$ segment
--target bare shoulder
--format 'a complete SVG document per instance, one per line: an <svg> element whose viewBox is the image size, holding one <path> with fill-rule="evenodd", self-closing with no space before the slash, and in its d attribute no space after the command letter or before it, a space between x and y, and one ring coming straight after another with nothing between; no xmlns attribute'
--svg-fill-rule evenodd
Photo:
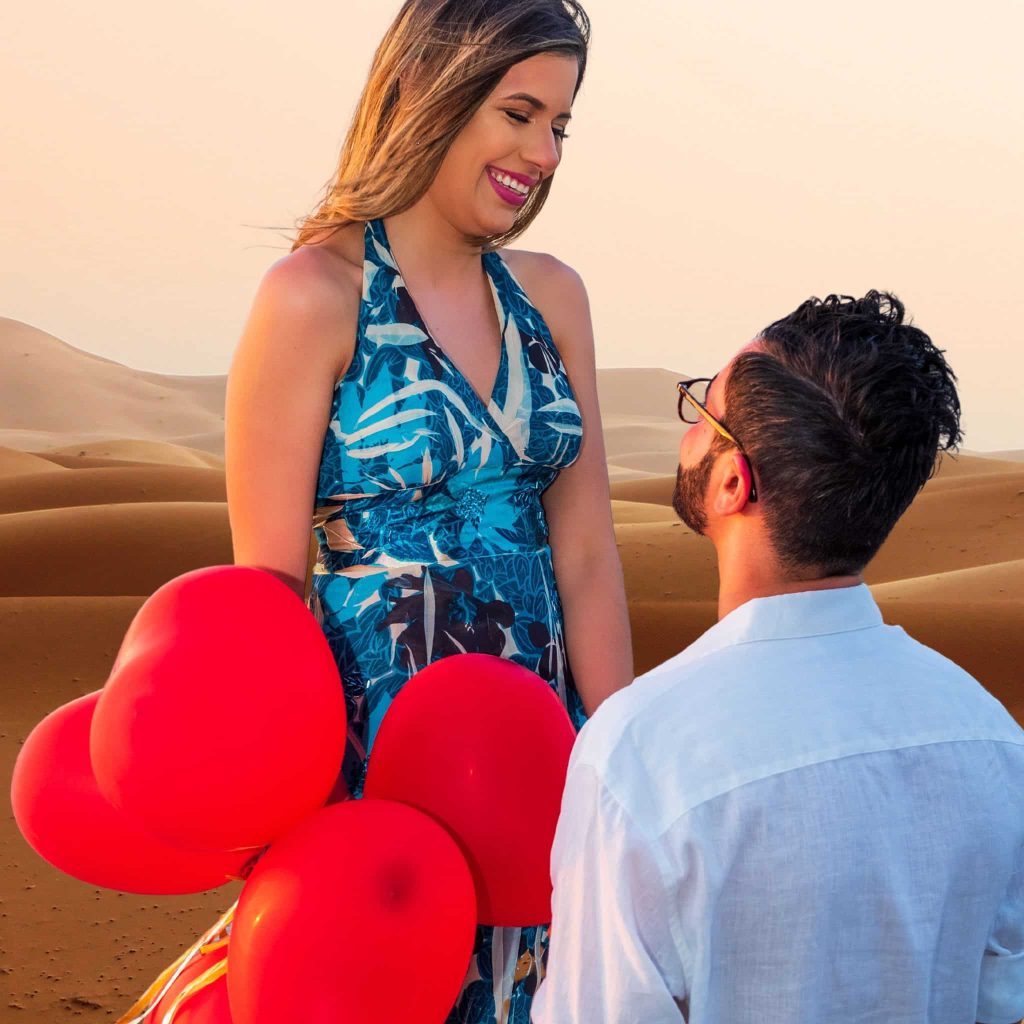
<svg viewBox="0 0 1024 1024"><path fill-rule="evenodd" d="M571 267L551 254L514 249L501 249L501 256L534 302L538 304L545 299L552 299L573 302L586 301L586 292L581 276Z"/></svg>
<svg viewBox="0 0 1024 1024"><path fill-rule="evenodd" d="M285 312L309 316L336 314L357 307L361 292L362 260L354 258L349 247L335 237L329 241L307 244L291 252L272 265L262 279L256 298Z"/></svg>
<svg viewBox="0 0 1024 1024"><path fill-rule="evenodd" d="M304 245L278 260L265 273L256 292L246 334L266 345L279 344L342 373L352 355L362 289L361 240L358 260L353 254L350 228L336 235L350 234L345 238Z"/></svg>
<svg viewBox="0 0 1024 1024"><path fill-rule="evenodd" d="M556 344L564 356L572 358L574 349L592 353L593 343L588 296L582 278L573 268L550 254L503 248L501 255L547 323Z"/></svg>

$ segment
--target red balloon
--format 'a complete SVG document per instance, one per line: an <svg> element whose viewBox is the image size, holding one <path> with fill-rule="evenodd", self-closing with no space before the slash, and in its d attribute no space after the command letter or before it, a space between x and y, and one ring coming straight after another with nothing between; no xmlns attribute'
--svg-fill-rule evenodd
<svg viewBox="0 0 1024 1024"><path fill-rule="evenodd" d="M148 834L135 821L109 804L99 792L89 759L89 729L99 695L99 691L77 699L49 714L30 734L19 753L13 774L11 796L15 819L25 839L40 856L65 873L93 885L141 894L181 894L210 890L240 875L248 857L256 851L205 853L177 849Z"/></svg>
<svg viewBox="0 0 1024 1024"><path fill-rule="evenodd" d="M345 740L345 703L337 666L321 629L296 593L269 573L250 567L216 566L187 573L160 587L143 605L129 627L96 710L89 746L98 784L109 801L134 816L152 832L182 847L223 850L263 846L323 805L338 776Z"/></svg>
<svg viewBox="0 0 1024 1024"><path fill-rule="evenodd" d="M415 806L443 824L460 844L475 878L480 923L524 927L551 921L550 855L575 731L564 708L548 684L528 670L508 660L478 653L445 657L419 672L403 687L384 715L370 756L364 791L366 797L393 799Z"/></svg>
<svg viewBox="0 0 1024 1024"><path fill-rule="evenodd" d="M173 1019L173 1024L233 1024L230 1014L226 975L221 975L182 1002ZM200 955L187 965L165 994L143 1018L143 1024L164 1024L164 1017L186 987L215 965L224 961L227 955L227 947L220 948Z"/></svg>
<svg viewBox="0 0 1024 1024"><path fill-rule="evenodd" d="M437 823L410 807L385 801L357 800L326 807L270 848L254 869L241 894L230 935L228 983L231 1011L237 1024L281 1024L286 1021L325 1024L441 1024L453 1006L467 970L475 936L475 902L471 874L455 842Z"/></svg>

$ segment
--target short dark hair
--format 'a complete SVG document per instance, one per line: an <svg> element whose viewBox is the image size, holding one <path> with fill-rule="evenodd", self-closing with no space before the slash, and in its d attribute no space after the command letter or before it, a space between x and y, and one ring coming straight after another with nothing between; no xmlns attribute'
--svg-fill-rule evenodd
<svg viewBox="0 0 1024 1024"><path fill-rule="evenodd" d="M812 568L826 576L859 573L876 553L901 515L936 469L939 452L956 448L962 438L956 376L926 333L904 321L904 304L892 293L872 291L862 298L835 295L810 299L760 332L758 349L739 355L727 380L725 422L745 448L757 475L768 531L783 567L796 573Z"/></svg>

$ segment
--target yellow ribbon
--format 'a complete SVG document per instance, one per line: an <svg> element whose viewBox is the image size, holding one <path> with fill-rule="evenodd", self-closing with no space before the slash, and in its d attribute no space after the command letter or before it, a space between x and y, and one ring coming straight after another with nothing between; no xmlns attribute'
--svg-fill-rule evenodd
<svg viewBox="0 0 1024 1024"><path fill-rule="evenodd" d="M199 955L225 946L228 942L228 927L233 918L237 905L236 901L223 916L173 963L163 971L131 1008L116 1024L143 1024L146 1015L166 994L188 965ZM225 958L199 976L186 986L158 1024L173 1024L177 1012L188 999L226 973L227 963Z"/></svg>
<svg viewBox="0 0 1024 1024"><path fill-rule="evenodd" d="M174 1024L178 1010L193 996L227 973L227 959L224 958L205 971L191 982L180 992L171 1006L158 1024Z"/></svg>

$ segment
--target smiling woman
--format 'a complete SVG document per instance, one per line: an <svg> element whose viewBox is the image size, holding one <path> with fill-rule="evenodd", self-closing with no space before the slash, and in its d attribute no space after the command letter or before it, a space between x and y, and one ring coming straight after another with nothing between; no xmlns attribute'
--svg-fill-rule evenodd
<svg viewBox="0 0 1024 1024"><path fill-rule="evenodd" d="M367 82L341 152L339 164L316 211L302 225L295 247L344 225L393 215L416 203L432 185L451 148L485 103L509 122L528 130L540 128L556 143L563 141L572 103L584 79L590 24L581 6L573 0L518 0L416 0L405 4L379 46ZM550 190L552 167L546 175L536 168L515 177L526 189L515 192L526 199L518 212L480 232L488 248L497 248L523 233L542 208ZM516 65L542 54L560 57L567 66L557 104L551 108L519 82L507 82L499 97L496 87Z"/></svg>
<svg viewBox="0 0 1024 1024"><path fill-rule="evenodd" d="M537 216L549 195L587 59L589 22L576 0L408 0L380 45L333 178L316 210L301 224L292 252L269 270L259 289L228 380L226 448L228 503L236 563L264 568L304 594L311 525L319 549L307 600L333 651L344 685L350 724L343 774L357 798L381 719L410 676L441 658L469 651L513 660L543 678L579 727L608 694L631 681L632 659L621 571L613 536L587 296L577 274L549 255L504 249ZM478 927L468 973L447 1019L450 1024L527 1024L534 991L545 973L548 924L532 920L517 928ZM527 793L560 786L512 745L496 754L515 765ZM338 934L338 971L382 972L384 965L363 963L359 934ZM409 952L396 948L387 968L390 985L403 987ZM450 952L426 935L420 955L437 963ZM379 1020L389 1020L389 992L381 990ZM359 886L360 866L343 868Z"/></svg>

